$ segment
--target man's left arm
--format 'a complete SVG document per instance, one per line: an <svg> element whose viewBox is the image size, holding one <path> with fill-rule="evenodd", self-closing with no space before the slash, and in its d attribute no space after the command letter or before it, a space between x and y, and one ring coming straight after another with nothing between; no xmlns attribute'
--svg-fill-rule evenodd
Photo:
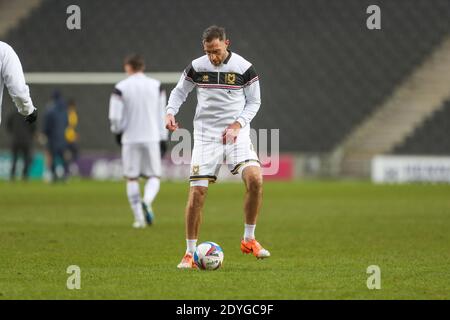
<svg viewBox="0 0 450 320"><path fill-rule="evenodd" d="M255 71L254 67L250 66L248 70L244 74L244 78L245 84L243 88L246 102L244 107L241 113L236 120L236 121L228 126L222 136L224 144L234 143L236 140L239 133L240 129L250 124L250 123L255 116L259 109L261 104L260 89L259 82L259 78Z"/></svg>
<svg viewBox="0 0 450 320"><path fill-rule="evenodd" d="M246 102L243 110L239 116L238 115L237 121L243 127L250 123L257 113L260 107L261 103L260 87L259 82L259 78L253 66L250 66L248 70L244 74L244 78L246 82L244 86L244 91Z"/></svg>
<svg viewBox="0 0 450 320"><path fill-rule="evenodd" d="M20 114L27 117L27 121L32 122L35 120L36 109L33 105L29 92L29 88L26 83L21 63L17 55L13 49L9 47L5 55L1 72L5 84L10 95Z"/></svg>

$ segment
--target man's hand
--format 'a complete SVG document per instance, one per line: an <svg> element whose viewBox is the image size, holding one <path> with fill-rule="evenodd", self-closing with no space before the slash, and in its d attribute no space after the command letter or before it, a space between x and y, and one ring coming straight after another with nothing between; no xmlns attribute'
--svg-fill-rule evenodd
<svg viewBox="0 0 450 320"><path fill-rule="evenodd" d="M36 121L37 119L37 109L33 109L35 110L29 115L25 117L25 121L29 123L30 124Z"/></svg>
<svg viewBox="0 0 450 320"><path fill-rule="evenodd" d="M225 130L222 135L222 140L223 144L233 144L236 142L237 138L238 135L241 128L241 126L239 122L235 121L235 122L228 126Z"/></svg>
<svg viewBox="0 0 450 320"><path fill-rule="evenodd" d="M163 140L162 140L160 142L160 148L161 158L163 158L167 150L167 141Z"/></svg>
<svg viewBox="0 0 450 320"><path fill-rule="evenodd" d="M122 145L122 133L118 133L120 134L115 134L115 139L116 143L120 146Z"/></svg>
<svg viewBox="0 0 450 320"><path fill-rule="evenodd" d="M179 128L178 122L176 122L174 115L170 114L167 114L165 119L166 125L166 129L167 129L172 132Z"/></svg>

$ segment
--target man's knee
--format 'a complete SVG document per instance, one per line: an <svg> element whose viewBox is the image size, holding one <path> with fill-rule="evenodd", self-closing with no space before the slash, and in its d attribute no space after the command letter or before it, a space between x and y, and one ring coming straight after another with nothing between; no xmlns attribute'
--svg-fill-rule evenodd
<svg viewBox="0 0 450 320"><path fill-rule="evenodd" d="M255 172L255 173L250 174L245 177L246 185L248 192L254 193L257 194L262 193L262 188L263 182L262 175L259 173Z"/></svg>
<svg viewBox="0 0 450 320"><path fill-rule="evenodd" d="M188 206L193 208L197 208L202 206L206 197L208 187L201 187L195 186L197 187L191 187L190 197L189 201Z"/></svg>

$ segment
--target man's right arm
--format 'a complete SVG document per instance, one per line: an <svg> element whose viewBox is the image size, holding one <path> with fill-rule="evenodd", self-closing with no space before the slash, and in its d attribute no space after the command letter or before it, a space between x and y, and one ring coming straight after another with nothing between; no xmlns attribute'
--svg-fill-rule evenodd
<svg viewBox="0 0 450 320"><path fill-rule="evenodd" d="M175 125L174 121L174 117L178 112L181 106L185 101L189 93L194 89L195 85L193 78L194 69L190 64L184 71L177 84L177 85L171 92L166 110L166 127L173 132L176 128L172 127Z"/></svg>
<svg viewBox="0 0 450 320"><path fill-rule="evenodd" d="M121 132L123 130L122 126L123 112L124 107L122 97L122 93L119 89L115 88L114 88L113 92L110 97L109 111L109 115L110 125L111 132L116 134Z"/></svg>
<svg viewBox="0 0 450 320"><path fill-rule="evenodd" d="M122 96L122 92L118 88L114 88L113 92L110 98L109 112L110 128L111 132L115 134L116 141L120 146L121 142L121 137L123 129L123 119L124 105Z"/></svg>
<svg viewBox="0 0 450 320"><path fill-rule="evenodd" d="M33 105L29 92L29 88L26 84L21 63L15 51L9 46L8 46L5 52L1 73L8 91L20 114L30 117L31 123L36 119L34 118L36 108Z"/></svg>

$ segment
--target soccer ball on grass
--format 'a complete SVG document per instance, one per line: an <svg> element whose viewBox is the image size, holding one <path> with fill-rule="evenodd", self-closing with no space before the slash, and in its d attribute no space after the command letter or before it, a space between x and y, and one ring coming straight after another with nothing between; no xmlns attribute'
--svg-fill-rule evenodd
<svg viewBox="0 0 450 320"><path fill-rule="evenodd" d="M223 263L224 255L222 248L217 244L213 242L204 242L198 245L196 250L194 254L194 261L198 267L202 270L216 270L221 267Z"/></svg>

